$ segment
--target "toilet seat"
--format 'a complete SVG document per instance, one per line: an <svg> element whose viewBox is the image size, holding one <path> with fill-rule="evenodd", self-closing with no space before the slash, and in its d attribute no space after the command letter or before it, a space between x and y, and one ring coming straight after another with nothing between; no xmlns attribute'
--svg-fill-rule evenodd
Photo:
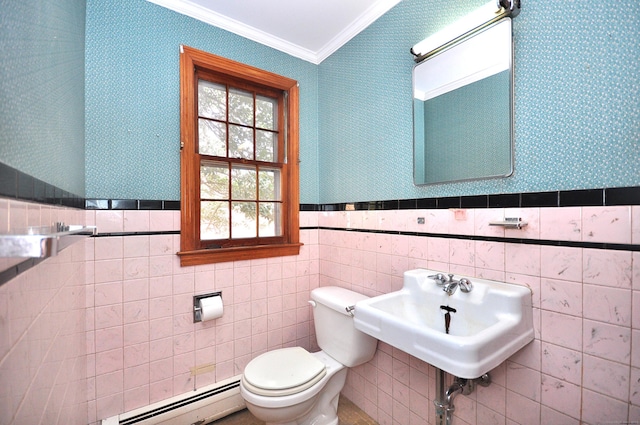
<svg viewBox="0 0 640 425"><path fill-rule="evenodd" d="M242 382L246 389L255 394L273 397L284 396L298 393L311 387L321 380L326 374L326 365L300 346L270 351L261 355L250 361L246 367L242 378Z"/></svg>

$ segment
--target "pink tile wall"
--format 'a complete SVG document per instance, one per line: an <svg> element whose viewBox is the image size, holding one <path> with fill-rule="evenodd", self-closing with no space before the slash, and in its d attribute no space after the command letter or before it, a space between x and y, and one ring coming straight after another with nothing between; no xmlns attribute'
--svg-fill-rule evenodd
<svg viewBox="0 0 640 425"><path fill-rule="evenodd" d="M0 286L0 424L87 424L86 389L86 362L84 318L85 312L85 271L84 242L78 242L64 250L58 255L47 259L41 263ZM28 226L49 226L56 221L82 225L84 220L84 211L60 208L10 200L0 199L0 233L16 232Z"/></svg>
<svg viewBox="0 0 640 425"><path fill-rule="evenodd" d="M88 248L87 256L93 260L87 271L88 292L87 332L89 389L89 415L90 423L162 400L239 374L252 358L270 349L299 345L311 349L310 313L307 302L310 290L318 286L319 266L316 230L301 231L301 239L305 243L299 256L181 268L175 252L179 251L179 235L115 236L93 238ZM100 233L150 231L170 231L179 229L179 212L165 211L98 211L87 211L87 221L96 224ZM193 323L193 295L222 290L225 313L222 318L197 324ZM215 364L215 371L192 375L192 369ZM302 214L301 222L313 225L315 217Z"/></svg>
<svg viewBox="0 0 640 425"><path fill-rule="evenodd" d="M535 341L492 372L493 385L456 398L455 424L574 424L640 420L640 256L638 252L562 247L443 238L437 234L477 235L516 238L640 244L640 207L374 211L300 213L301 226L432 233L430 237L328 230L303 230L301 236L305 244L299 256L181 268L175 255L180 240L177 235L95 237L64 252L0 287L0 355L0 381L7 384L0 391L0 423L96 423L100 419L146 405L239 374L250 359L269 349L294 345L317 349L308 304L309 291L319 285L341 285L373 296L401 288L403 271L419 267L528 285L534 290ZM434 368L386 344L380 344L374 360L351 371L344 393L383 425L434 424ZM0 199L0 230L53 221L96 223L100 233L178 230L179 212L158 211L98 211L76 212ZM222 290L226 315L215 321L193 324L191 309L193 294ZM488 222L518 214L530 223L521 231L488 226ZM215 371L191 376L192 367L215 364ZM425 217L425 224L417 224L417 217Z"/></svg>
<svg viewBox="0 0 640 425"><path fill-rule="evenodd" d="M395 290L402 285L402 272L409 268L425 267L442 271L527 285L532 288L536 337L534 341L492 372L493 382L488 388L479 387L473 394L455 398L455 423L459 425L524 424L634 423L640 420L640 278L640 252L451 239L436 237L444 233L531 239L640 244L640 207L610 207L449 210L367 211L318 213L319 226L326 227L433 233L430 237L323 230L319 234L320 266L320 284L345 286L372 296ZM344 394L383 425L434 424L435 369L421 361L380 342L375 358L371 362L350 371ZM521 217L529 224L522 230L488 226L488 222L514 216ZM417 224L417 217L425 217L425 224Z"/></svg>

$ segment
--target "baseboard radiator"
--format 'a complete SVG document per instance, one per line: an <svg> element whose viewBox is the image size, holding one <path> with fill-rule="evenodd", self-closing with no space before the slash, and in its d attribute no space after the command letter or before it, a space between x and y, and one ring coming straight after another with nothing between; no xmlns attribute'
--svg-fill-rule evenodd
<svg viewBox="0 0 640 425"><path fill-rule="evenodd" d="M232 378L213 384L198 390L173 397L151 405L102 420L101 425L203 425L243 409L247 406L239 393L240 375Z"/></svg>

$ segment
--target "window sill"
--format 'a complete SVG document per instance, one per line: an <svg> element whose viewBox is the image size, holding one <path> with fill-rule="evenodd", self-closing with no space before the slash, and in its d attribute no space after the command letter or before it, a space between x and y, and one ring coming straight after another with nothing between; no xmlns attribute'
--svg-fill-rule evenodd
<svg viewBox="0 0 640 425"><path fill-rule="evenodd" d="M304 244L298 243L292 244L265 245L246 247L241 247L214 249L206 249L178 252L177 254L180 258L180 266L190 266L215 263L224 262L249 260L256 259L286 256L299 255L300 247Z"/></svg>

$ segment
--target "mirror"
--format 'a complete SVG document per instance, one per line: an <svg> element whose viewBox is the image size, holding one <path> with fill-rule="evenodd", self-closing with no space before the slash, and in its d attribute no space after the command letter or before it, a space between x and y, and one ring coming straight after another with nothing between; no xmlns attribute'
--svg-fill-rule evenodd
<svg viewBox="0 0 640 425"><path fill-rule="evenodd" d="M413 70L414 167L414 184L419 185L510 176L513 172L513 48L510 18L505 18L418 63Z"/></svg>

